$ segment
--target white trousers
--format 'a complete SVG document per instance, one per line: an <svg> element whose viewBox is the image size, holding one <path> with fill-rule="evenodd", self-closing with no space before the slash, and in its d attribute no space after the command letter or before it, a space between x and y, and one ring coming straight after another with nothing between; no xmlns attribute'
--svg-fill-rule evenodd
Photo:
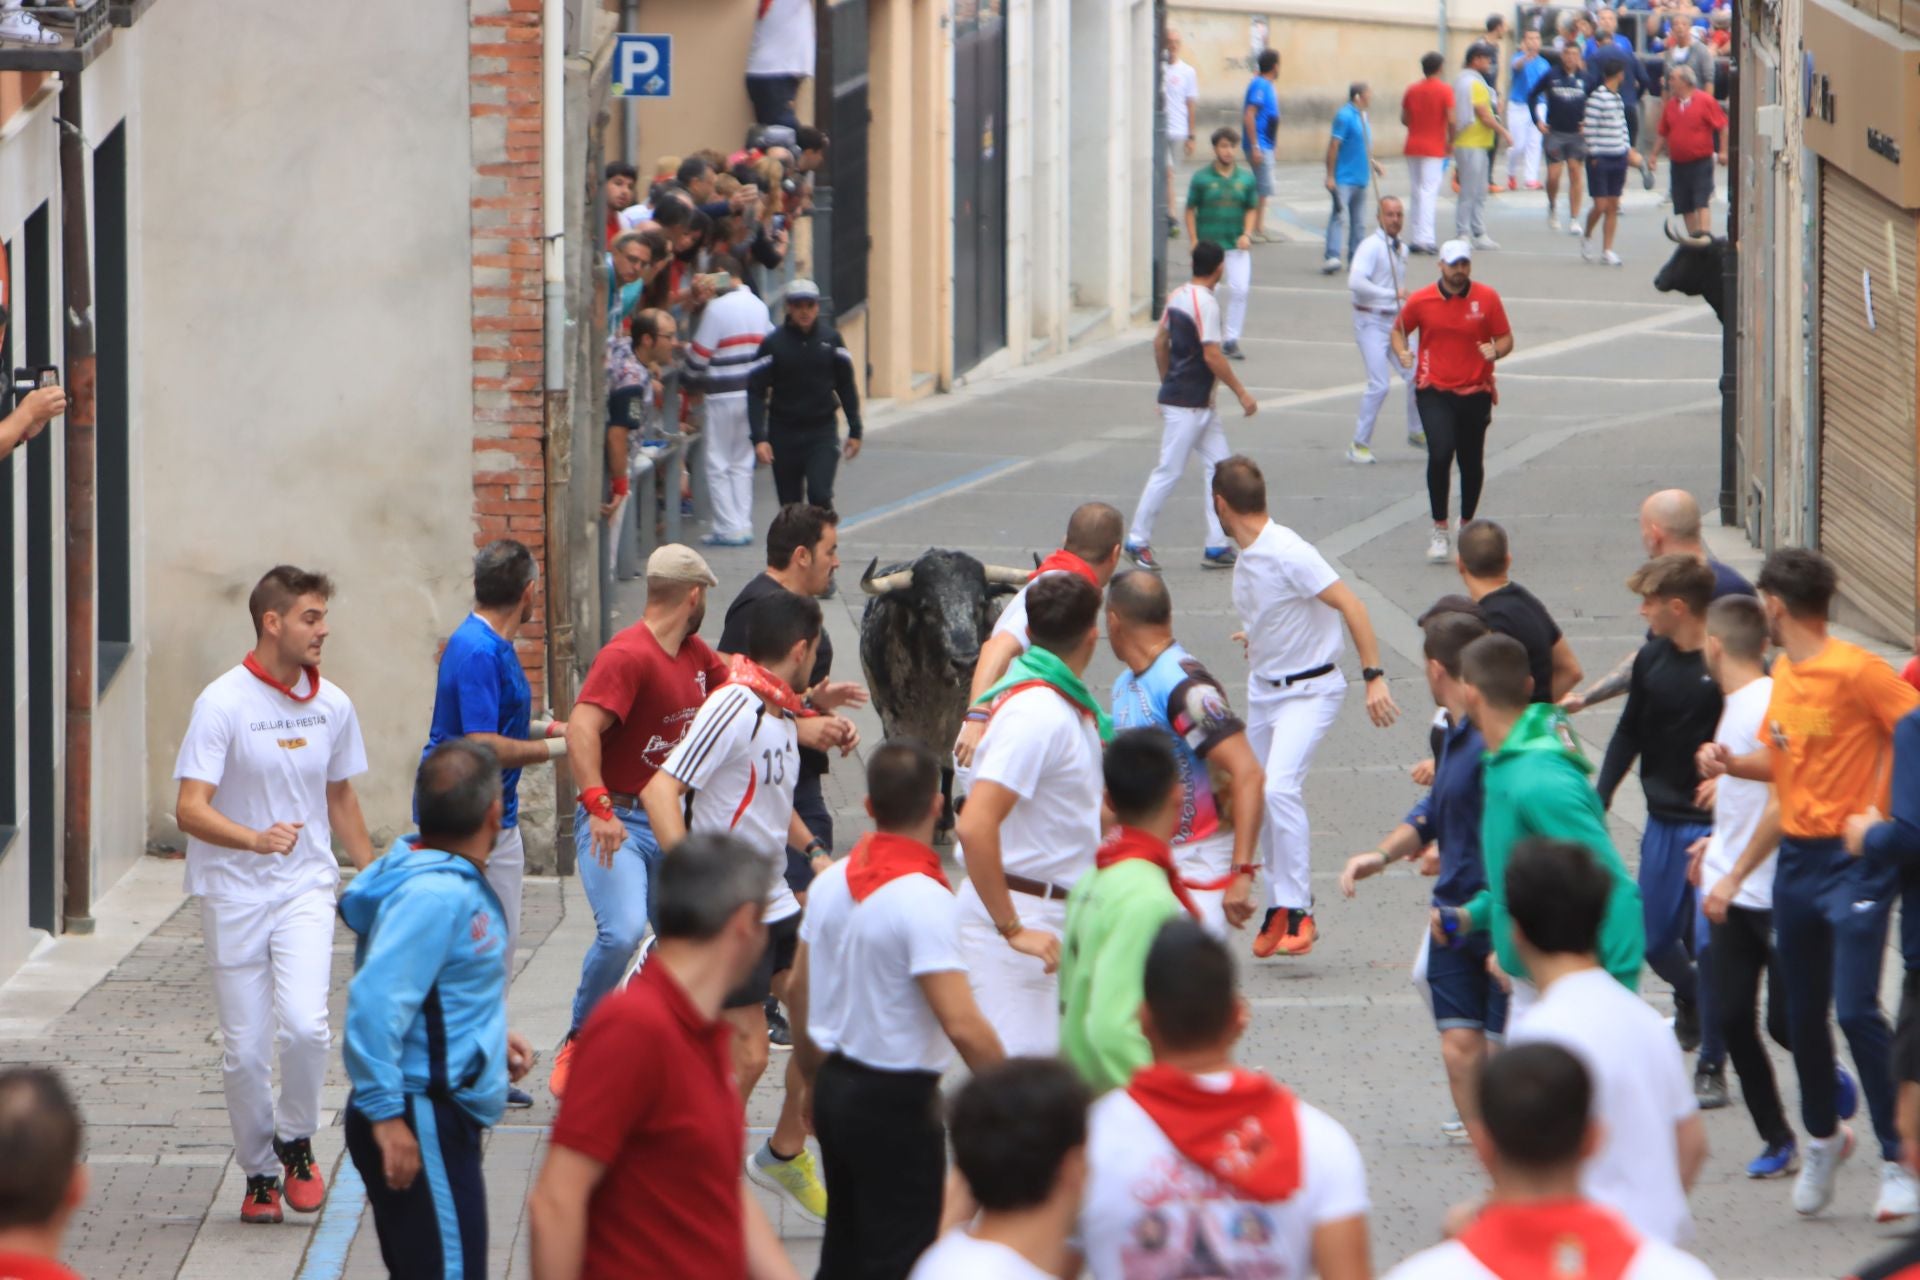
<svg viewBox="0 0 1920 1280"><path fill-rule="evenodd" d="M271 1140L311 1137L318 1128L321 1096L331 1045L327 1006L336 900L331 890L316 889L274 904L203 898L201 904L204 945L211 969L223 1047L223 1082L238 1162L248 1176L279 1174ZM271 1088L276 1043L282 1082L277 1107Z"/></svg>
<svg viewBox="0 0 1920 1280"><path fill-rule="evenodd" d="M1407 432L1410 438L1423 430L1417 411L1413 371L1401 367L1391 351L1391 335L1396 316L1355 309L1352 313L1355 338L1367 372L1367 386L1362 396L1354 433L1354 443L1369 446L1379 410L1390 392L1393 377L1397 372L1405 384L1406 396Z"/></svg>
<svg viewBox="0 0 1920 1280"><path fill-rule="evenodd" d="M744 394L726 394L707 398L704 430L707 435L705 459L713 517L713 533L730 537L752 536L753 531L752 508L755 461Z"/></svg>
<svg viewBox="0 0 1920 1280"><path fill-rule="evenodd" d="M1544 138L1526 105L1519 103L1509 103L1507 109L1507 125L1515 143L1507 150L1507 176L1524 184L1541 182Z"/></svg>
<svg viewBox="0 0 1920 1280"><path fill-rule="evenodd" d="M1172 851L1177 872L1187 881L1213 882L1230 872L1234 840L1230 834L1220 833L1197 844L1176 845ZM1231 933L1224 914L1225 889L1209 890L1188 888L1189 896L1200 914L1200 924L1214 937L1225 941Z"/></svg>
<svg viewBox="0 0 1920 1280"><path fill-rule="evenodd" d="M1407 237L1410 244L1424 248L1437 249L1435 214L1446 158L1411 156L1406 158L1409 173L1410 187L1407 215Z"/></svg>
<svg viewBox="0 0 1920 1280"><path fill-rule="evenodd" d="M1227 248L1225 252L1224 275L1215 293L1224 302L1223 335L1226 344L1236 343L1242 334L1248 302L1251 280L1251 251Z"/></svg>
<svg viewBox="0 0 1920 1280"><path fill-rule="evenodd" d="M1303 798L1304 779L1317 747L1337 715L1347 685L1338 671L1286 690L1274 690L1268 682L1254 678L1249 681L1247 728L1250 746L1265 766L1265 820L1261 835L1268 908L1306 909L1312 905L1310 825Z"/></svg>
<svg viewBox="0 0 1920 1280"><path fill-rule="evenodd" d="M1151 543L1153 526L1164 503L1187 468L1190 455L1197 455L1203 463L1200 477L1209 550L1226 546L1227 539L1211 500L1211 484L1217 465L1231 454L1220 415L1214 407L1196 408L1160 405L1164 429L1159 458L1142 491L1128 540L1133 546Z"/></svg>
<svg viewBox="0 0 1920 1280"><path fill-rule="evenodd" d="M507 933L506 955L508 983L512 982L515 951L519 931L525 866L525 850L520 825L499 831L483 877L502 903Z"/></svg>
<svg viewBox="0 0 1920 1280"><path fill-rule="evenodd" d="M1046 973L1043 960L1016 952L998 932L970 879L957 892L960 905L959 945L967 966L970 985L981 1013L994 1028L1008 1056L1054 1057L1059 1052L1060 1026L1058 976ZM1016 892L1010 895L1024 926L1064 935L1065 901L1039 898Z"/></svg>

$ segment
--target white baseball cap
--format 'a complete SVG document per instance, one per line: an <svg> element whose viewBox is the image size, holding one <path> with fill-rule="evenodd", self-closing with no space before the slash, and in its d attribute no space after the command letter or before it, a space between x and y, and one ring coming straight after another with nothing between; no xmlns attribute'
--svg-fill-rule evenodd
<svg viewBox="0 0 1920 1280"><path fill-rule="evenodd" d="M1470 242L1464 239L1453 239L1444 243L1439 250L1439 259L1442 264L1452 264L1464 261L1472 261L1472 247Z"/></svg>

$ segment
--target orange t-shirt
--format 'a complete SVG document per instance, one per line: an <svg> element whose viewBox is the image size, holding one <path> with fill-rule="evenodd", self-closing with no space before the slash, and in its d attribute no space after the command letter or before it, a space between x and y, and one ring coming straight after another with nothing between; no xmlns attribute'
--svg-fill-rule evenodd
<svg viewBox="0 0 1920 1280"><path fill-rule="evenodd" d="M1818 654L1797 664L1783 656L1772 666L1773 685L1765 726L1784 833L1802 839L1834 838L1843 834L1845 819L1872 806L1888 809L1890 774L1884 765L1895 723L1920 703L1920 692L1902 680L1884 660L1854 645L1834 639Z"/></svg>

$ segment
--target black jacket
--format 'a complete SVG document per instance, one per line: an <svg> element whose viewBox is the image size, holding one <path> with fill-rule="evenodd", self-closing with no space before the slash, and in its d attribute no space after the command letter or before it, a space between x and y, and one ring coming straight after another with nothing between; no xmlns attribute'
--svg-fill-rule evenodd
<svg viewBox="0 0 1920 1280"><path fill-rule="evenodd" d="M824 320L817 320L811 331L802 333L789 322L781 324L762 341L749 378L747 402L751 439L755 444L767 442L769 426L785 431L834 426L837 409L845 412L850 439L860 439L862 431L853 358L835 329Z"/></svg>

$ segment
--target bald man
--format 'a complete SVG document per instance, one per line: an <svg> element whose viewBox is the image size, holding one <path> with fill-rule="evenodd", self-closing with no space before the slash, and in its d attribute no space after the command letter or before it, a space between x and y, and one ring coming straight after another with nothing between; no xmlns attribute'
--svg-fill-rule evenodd
<svg viewBox="0 0 1920 1280"><path fill-rule="evenodd" d="M1642 544L1649 558L1677 554L1689 555L1708 565L1715 572L1714 600L1729 595L1755 596L1753 585L1737 571L1711 557L1702 540L1702 518L1699 504L1687 490L1667 489L1650 495L1640 506L1638 520ZM1626 693L1637 646L1616 667L1584 690L1569 693L1559 705L1571 714Z"/></svg>

